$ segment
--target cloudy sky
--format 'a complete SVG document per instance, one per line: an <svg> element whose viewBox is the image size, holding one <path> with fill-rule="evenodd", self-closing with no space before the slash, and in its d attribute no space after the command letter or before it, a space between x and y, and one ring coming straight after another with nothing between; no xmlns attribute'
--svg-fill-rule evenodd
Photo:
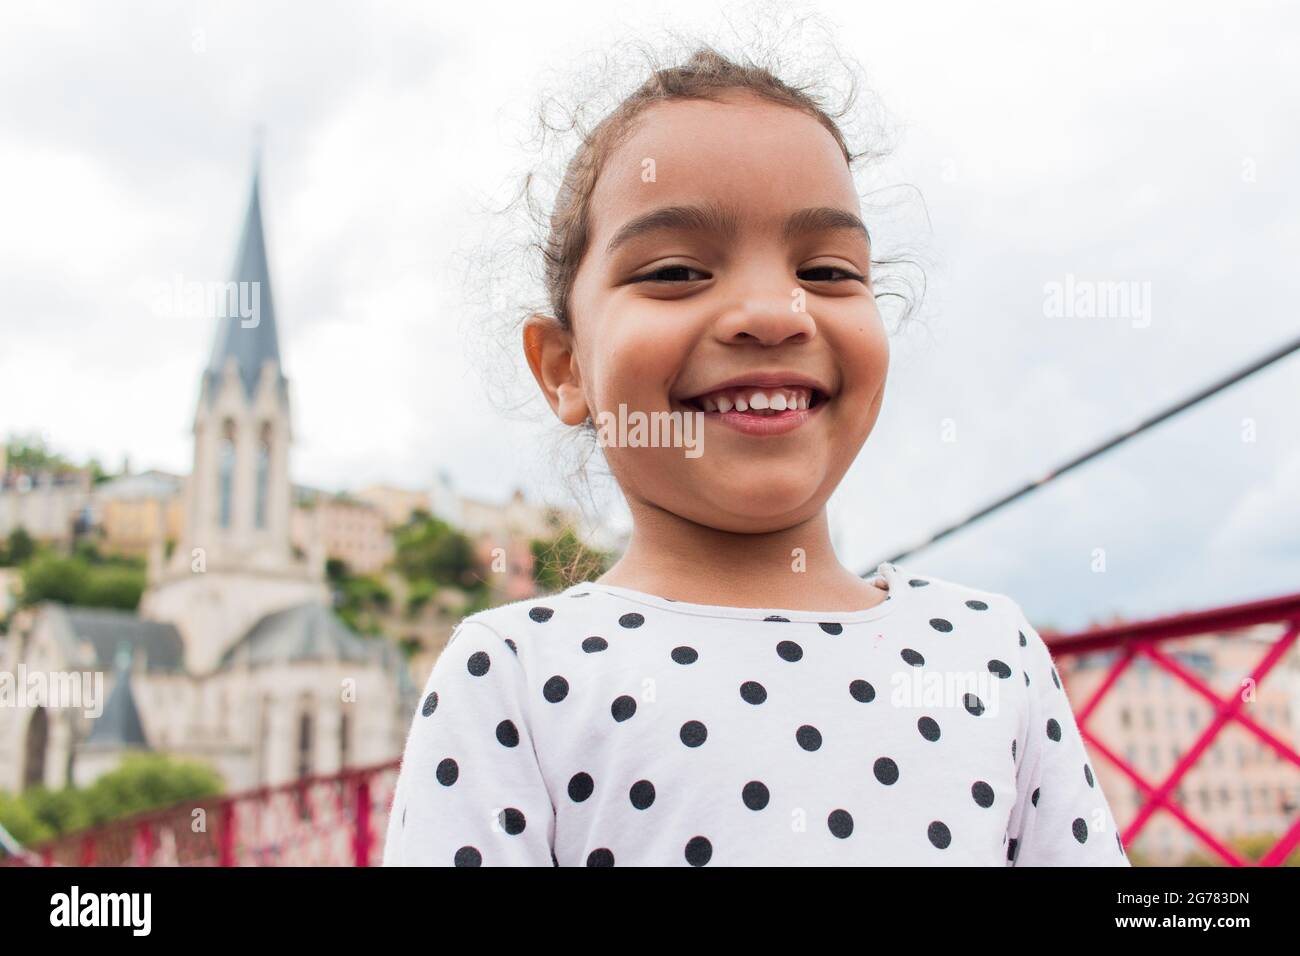
<svg viewBox="0 0 1300 956"><path fill-rule="evenodd" d="M340 490L380 481L421 487L441 468L465 491L502 498L517 484L542 497L561 493L543 418L504 417L484 392L500 373L481 359L491 304L527 288L525 269L490 243L520 236L494 208L522 172L548 160L527 134L540 97L582 100L600 57L619 38L657 39L665 25L732 50L749 35L744 6L704 2L304 5L193 1L177 4L7 2L0 16L0 270L6 311L0 349L0 434L41 432L64 455L185 471L199 373L211 344L211 320L158 304L172 282L227 279L247 195L255 128L263 127L264 206L284 360L295 403L294 479ZM1300 13L1281 4L1078 3L1072 13L1035 4L850 2L802 6L866 72L895 151L865 175L879 232L923 261L928 288L920 318L897 336L882 420L830 506L841 556L856 568L890 557L1103 438L1298 334L1300 228L1300 73L1294 68ZM915 569L1014 596L1037 623L1071 628L1111 614L1139 617L1300 591L1300 356L1294 357L904 563ZM1052 284L1078 291L1118 282L1135 297L1120 309L1052 310ZM790 38L792 70L820 67Z"/></svg>

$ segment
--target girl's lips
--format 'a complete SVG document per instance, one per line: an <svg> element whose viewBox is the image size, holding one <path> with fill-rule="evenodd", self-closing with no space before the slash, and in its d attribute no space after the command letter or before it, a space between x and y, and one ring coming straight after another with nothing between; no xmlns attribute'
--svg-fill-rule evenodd
<svg viewBox="0 0 1300 956"><path fill-rule="evenodd" d="M802 426L819 413L828 402L824 400L806 409L791 409L762 415L748 412L703 412L706 421L714 421L745 434L761 437L768 437L788 433Z"/></svg>

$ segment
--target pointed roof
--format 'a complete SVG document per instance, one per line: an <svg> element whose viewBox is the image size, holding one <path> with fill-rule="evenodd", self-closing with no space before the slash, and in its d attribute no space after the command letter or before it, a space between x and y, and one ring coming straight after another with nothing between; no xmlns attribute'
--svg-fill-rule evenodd
<svg viewBox="0 0 1300 956"><path fill-rule="evenodd" d="M218 315L214 345L207 371L210 379L221 375L228 358L234 357L247 392L251 395L255 389L266 359L281 361L260 200L260 159L255 159L250 198L232 274L232 281L238 283L240 308L234 315ZM239 314L247 306L257 305L252 319Z"/></svg>
<svg viewBox="0 0 1300 956"><path fill-rule="evenodd" d="M130 676L131 644L124 642L118 648L116 671L116 683L86 742L87 747L120 748L131 747L149 749L139 712L131 687Z"/></svg>

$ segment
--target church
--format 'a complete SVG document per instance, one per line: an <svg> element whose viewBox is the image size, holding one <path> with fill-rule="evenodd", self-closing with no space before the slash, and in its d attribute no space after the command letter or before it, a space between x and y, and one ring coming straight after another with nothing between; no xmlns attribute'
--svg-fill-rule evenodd
<svg viewBox="0 0 1300 956"><path fill-rule="evenodd" d="M201 377L193 428L193 467L185 487L184 534L166 557L159 541L149 559L149 583L136 613L45 604L9 637L3 668L10 674L61 676L101 675L104 698L95 708L60 706L58 701L0 708L0 790L18 792L30 786L86 786L132 753L153 752L213 766L233 792L397 759L419 695L402 653L388 640L357 635L332 611L321 546L302 550L291 545L292 488L288 469L292 427L289 383L283 373L261 207L261 169L255 168L232 280L258 308L254 319L236 313L218 318L211 356Z"/></svg>

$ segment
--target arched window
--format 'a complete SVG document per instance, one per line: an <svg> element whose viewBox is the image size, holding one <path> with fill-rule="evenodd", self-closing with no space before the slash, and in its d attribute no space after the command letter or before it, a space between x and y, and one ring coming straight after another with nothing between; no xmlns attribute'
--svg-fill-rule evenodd
<svg viewBox="0 0 1300 956"><path fill-rule="evenodd" d="M262 426L257 448L256 467L255 516L255 526L260 529L267 527L269 488L270 451L271 428L269 423Z"/></svg>
<svg viewBox="0 0 1300 956"><path fill-rule="evenodd" d="M25 756L23 776L23 789L30 787L43 785L45 781L45 760L48 741L48 716L44 707L39 707L34 712L28 726L25 744Z"/></svg>
<svg viewBox="0 0 1300 956"><path fill-rule="evenodd" d="M219 526L227 529L232 525L235 451L235 430L233 422L227 421L224 426L218 449L218 484L219 506Z"/></svg>
<svg viewBox="0 0 1300 956"><path fill-rule="evenodd" d="M310 707L309 699L301 705L298 726L297 757L297 777L302 778L310 776L313 770L313 754L314 720Z"/></svg>

